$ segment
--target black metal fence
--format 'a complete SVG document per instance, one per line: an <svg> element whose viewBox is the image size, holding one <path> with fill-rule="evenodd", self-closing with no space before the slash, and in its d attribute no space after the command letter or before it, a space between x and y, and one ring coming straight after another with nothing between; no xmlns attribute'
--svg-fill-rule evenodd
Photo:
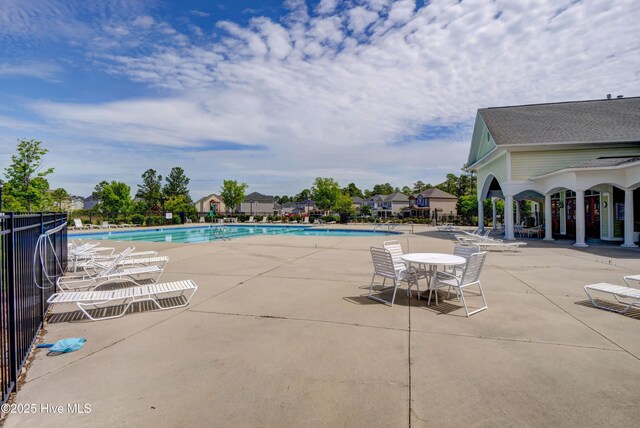
<svg viewBox="0 0 640 428"><path fill-rule="evenodd" d="M48 297L55 292L55 279L63 273L67 266L67 231L66 226L59 231L52 233L45 239L41 239L40 245L47 245L44 260L40 261L40 257L35 257L39 236L67 222L66 214L56 213L47 214L41 213L22 214L6 213L0 215L0 393L1 403L5 403L11 393L16 387L18 376L26 360L46 314Z"/></svg>

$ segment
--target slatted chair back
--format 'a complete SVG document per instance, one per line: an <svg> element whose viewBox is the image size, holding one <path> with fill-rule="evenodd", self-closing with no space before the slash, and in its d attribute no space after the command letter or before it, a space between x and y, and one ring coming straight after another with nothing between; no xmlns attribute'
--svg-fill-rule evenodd
<svg viewBox="0 0 640 428"><path fill-rule="evenodd" d="M112 260L106 265L104 270L100 272L97 276L102 277L108 276L118 267L119 263L130 255L136 247L130 246L120 253L116 258Z"/></svg>
<svg viewBox="0 0 640 428"><path fill-rule="evenodd" d="M463 285L475 283L479 281L480 275L486 258L487 252L480 252L478 253L471 254L467 260L467 263L461 279L460 285Z"/></svg>
<svg viewBox="0 0 640 428"><path fill-rule="evenodd" d="M472 254L480 252L480 247L476 244L455 244L453 255L459 256L468 259Z"/></svg>
<svg viewBox="0 0 640 428"><path fill-rule="evenodd" d="M400 242L397 240L392 240L388 241L383 241L383 248L390 252L393 260L394 265L396 270L401 269L405 269L406 265L402 259L403 251Z"/></svg>
<svg viewBox="0 0 640 428"><path fill-rule="evenodd" d="M375 247L370 248L375 274L383 277L395 279L397 277L393 259L391 253L387 250L383 248Z"/></svg>

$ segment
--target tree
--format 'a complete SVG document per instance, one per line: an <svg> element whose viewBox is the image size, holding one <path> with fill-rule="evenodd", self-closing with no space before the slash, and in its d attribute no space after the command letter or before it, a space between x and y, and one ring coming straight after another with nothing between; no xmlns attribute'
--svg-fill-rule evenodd
<svg viewBox="0 0 640 428"><path fill-rule="evenodd" d="M450 194L457 196L462 196L458 194L458 177L452 173L448 173L446 177L446 181L435 186L439 189Z"/></svg>
<svg viewBox="0 0 640 428"><path fill-rule="evenodd" d="M153 169L149 169L142 174L143 183L138 185L138 189L135 196L142 199L144 206L139 208L143 212L148 212L152 209L160 205L162 197L162 176L157 174L157 172Z"/></svg>
<svg viewBox="0 0 640 428"><path fill-rule="evenodd" d="M355 184L356 183L348 183L350 184L346 187L342 189L342 193L348 195L352 197L357 197L364 198L364 194L363 193Z"/></svg>
<svg viewBox="0 0 640 428"><path fill-rule="evenodd" d="M47 209L50 203L50 199L48 194L49 184L45 177L53 172L54 168L43 169L43 156L49 151L41 147L41 142L33 139L29 140L18 140L17 151L17 155L12 156L12 164L7 168L5 168L5 175L8 184L3 192L17 209L30 211Z"/></svg>
<svg viewBox="0 0 640 428"><path fill-rule="evenodd" d="M68 192L63 188L57 188L59 189L55 189L52 193L53 200L58 204L58 208L61 212L62 210L62 206L63 202L68 201L70 198Z"/></svg>
<svg viewBox="0 0 640 428"><path fill-rule="evenodd" d="M113 181L110 183L103 181L96 185L93 194L95 197L100 199L100 203L97 206L99 211L113 218L117 217L118 213L122 213L126 214L130 212L132 208L131 187L122 182Z"/></svg>
<svg viewBox="0 0 640 428"><path fill-rule="evenodd" d="M407 186L404 186L402 189L401 193L405 194L407 196L411 196L413 193L412 189Z"/></svg>
<svg viewBox="0 0 640 428"><path fill-rule="evenodd" d="M303 202L309 199L311 199L312 194L310 190L309 189L305 189L299 193L293 198L292 202Z"/></svg>
<svg viewBox="0 0 640 428"><path fill-rule="evenodd" d="M311 190L312 194L312 197L319 209L326 211L329 211L336 206L339 199L342 193L338 183L332 178L325 178L317 177Z"/></svg>
<svg viewBox="0 0 640 428"><path fill-rule="evenodd" d="M430 185L428 185L424 183L420 180L418 180L413 186L413 192L418 193L420 193L426 190Z"/></svg>
<svg viewBox="0 0 640 428"><path fill-rule="evenodd" d="M239 184L234 180L223 180L223 185L221 189L221 196L226 206L232 210L235 210L241 203L245 197L245 191L249 186L245 183Z"/></svg>
<svg viewBox="0 0 640 428"><path fill-rule="evenodd" d="M274 201L278 204L283 204L292 201L292 200L293 199L288 196L285 195L281 196L276 196L274 197Z"/></svg>
<svg viewBox="0 0 640 428"><path fill-rule="evenodd" d="M165 211L174 213L174 215L177 214L184 213L185 217L192 219L196 219L197 215L197 211L191 200L190 202L184 195L170 196L165 202Z"/></svg>
<svg viewBox="0 0 640 428"><path fill-rule="evenodd" d="M365 205L363 204L360 208L360 213L365 216L367 216L371 215L371 208L369 205Z"/></svg>
<svg viewBox="0 0 640 428"><path fill-rule="evenodd" d="M353 205L353 198L349 194L341 193L338 197L334 206L333 207L334 210L342 215L350 216L355 214L355 209Z"/></svg>
<svg viewBox="0 0 640 428"><path fill-rule="evenodd" d="M378 194L384 195L388 195L394 193L395 188L388 183L384 183L386 184L380 184L374 185L374 186L371 192L371 196Z"/></svg>
<svg viewBox="0 0 640 428"><path fill-rule="evenodd" d="M170 172L166 179L167 184L163 188L163 193L166 198L182 195L188 200L191 201L191 198L189 194L188 185L190 180L185 174L183 168L179 167L173 167Z"/></svg>
<svg viewBox="0 0 640 428"><path fill-rule="evenodd" d="M464 218L466 223L470 223L472 221L472 217L477 216L478 212L478 202L475 196L468 195L464 195L459 197L457 202L456 207L458 214Z"/></svg>

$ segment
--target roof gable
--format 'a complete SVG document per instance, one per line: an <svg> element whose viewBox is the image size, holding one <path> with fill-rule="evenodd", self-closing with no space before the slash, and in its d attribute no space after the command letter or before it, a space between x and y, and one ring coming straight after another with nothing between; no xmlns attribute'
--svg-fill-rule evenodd
<svg viewBox="0 0 640 428"><path fill-rule="evenodd" d="M384 202L408 202L409 200L408 196L402 193L398 192L395 192L391 194L384 197Z"/></svg>
<svg viewBox="0 0 640 428"><path fill-rule="evenodd" d="M273 203L275 199L274 196L270 196L261 194L257 192L253 192L245 196L244 201L245 202L271 203Z"/></svg>
<svg viewBox="0 0 640 428"><path fill-rule="evenodd" d="M472 141L467 164L471 165L483 157L494 149L496 145L484 122L480 113L477 113L476 119L472 137Z"/></svg>
<svg viewBox="0 0 640 428"><path fill-rule="evenodd" d="M629 143L640 142L640 97L628 98L582 101L479 109L478 113L498 147L504 145L574 144L597 143Z"/></svg>
<svg viewBox="0 0 640 428"><path fill-rule="evenodd" d="M452 199L459 199L454 195L450 194L439 189L434 187L426 190L418 194L412 196L412 198L416 198L421 195L425 198L429 198Z"/></svg>

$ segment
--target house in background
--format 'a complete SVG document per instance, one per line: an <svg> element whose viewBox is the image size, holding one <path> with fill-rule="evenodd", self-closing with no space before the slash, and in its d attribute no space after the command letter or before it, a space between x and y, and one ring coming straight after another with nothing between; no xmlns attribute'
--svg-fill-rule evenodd
<svg viewBox="0 0 640 428"><path fill-rule="evenodd" d="M640 227L640 97L636 97L478 109L467 165L469 169L477 173L479 212L479 228L484 226L483 200L490 198L495 202L497 198L505 200L505 239L514 239L514 223L520 224L517 201L530 200L541 206L545 240L551 240L555 237L567 237L575 240L575 246L584 247L587 239L622 242L623 247L634 247Z"/></svg>
<svg viewBox="0 0 640 428"><path fill-rule="evenodd" d="M100 200L93 195L92 195L85 198L84 197L83 204L83 209L88 211L93 209L100 201Z"/></svg>
<svg viewBox="0 0 640 428"><path fill-rule="evenodd" d="M68 199L62 201L61 207L60 207L62 211L72 212L78 210L84 210L84 204L85 198L79 196L75 196L71 195Z"/></svg>
<svg viewBox="0 0 640 428"><path fill-rule="evenodd" d="M215 214L222 213L226 212L226 207L220 195L215 194L211 194L198 200L194 204L196 209L199 214L204 215L209 214L213 210Z"/></svg>
<svg viewBox="0 0 640 428"><path fill-rule="evenodd" d="M287 202L280 204L276 204L276 208L279 208L279 213L282 215L288 215L293 213L294 209L296 209L296 203L294 202Z"/></svg>
<svg viewBox="0 0 640 428"><path fill-rule="evenodd" d="M275 200L274 196L264 195L257 192L253 192L247 195L246 195L244 200L241 204L238 211L248 215L272 215L277 208L275 205Z"/></svg>
<svg viewBox="0 0 640 428"><path fill-rule="evenodd" d="M458 212L456 207L458 198L437 188L431 188L409 197L409 206L402 210L404 216L413 217L435 218L439 217L446 214L454 215Z"/></svg>
<svg viewBox="0 0 640 428"><path fill-rule="evenodd" d="M405 208L409 205L409 197L402 193L398 192L393 193L385 196L382 203L383 212L387 215L382 215L387 218L389 215L396 216L400 215L402 213L402 209Z"/></svg>
<svg viewBox="0 0 640 428"><path fill-rule="evenodd" d="M352 198L352 204L355 210L359 212L361 207L366 204L366 203L365 199L356 196Z"/></svg>

